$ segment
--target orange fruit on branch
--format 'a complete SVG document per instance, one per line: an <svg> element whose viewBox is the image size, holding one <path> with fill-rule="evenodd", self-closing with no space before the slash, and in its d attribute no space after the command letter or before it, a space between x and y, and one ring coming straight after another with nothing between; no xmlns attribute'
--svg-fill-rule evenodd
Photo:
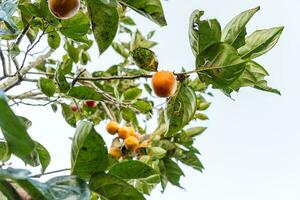
<svg viewBox="0 0 300 200"><path fill-rule="evenodd" d="M109 151L109 154L117 159L121 158L122 156L122 152L119 148L115 147L111 147Z"/></svg>
<svg viewBox="0 0 300 200"><path fill-rule="evenodd" d="M110 121L107 125L106 128L107 132L113 135L117 133L119 128L119 124L118 123L114 121Z"/></svg>
<svg viewBox="0 0 300 200"><path fill-rule="evenodd" d="M155 94L159 97L169 97L174 95L176 91L177 87L177 81L175 76L172 72L168 71L158 71L160 72L156 72L152 77L152 84Z"/></svg>
<svg viewBox="0 0 300 200"><path fill-rule="evenodd" d="M120 127L118 130L118 136L123 139L124 139L128 138L131 134L132 133L132 129L129 127Z"/></svg>
<svg viewBox="0 0 300 200"><path fill-rule="evenodd" d="M72 17L77 14L78 11L80 7L80 0L48 0L48 5L49 9L54 16L60 19L67 19Z"/></svg>
<svg viewBox="0 0 300 200"><path fill-rule="evenodd" d="M125 147L130 150L134 150L138 148L139 146L139 140L134 136L129 136L129 137L125 139Z"/></svg>

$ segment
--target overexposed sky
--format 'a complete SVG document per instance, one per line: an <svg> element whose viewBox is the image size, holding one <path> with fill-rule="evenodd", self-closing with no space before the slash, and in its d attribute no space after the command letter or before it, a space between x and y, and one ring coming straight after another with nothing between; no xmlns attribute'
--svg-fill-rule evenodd
<svg viewBox="0 0 300 200"><path fill-rule="evenodd" d="M170 186L162 196L159 188L154 191L149 200L178 200L186 198L190 200L269 200L300 200L300 136L299 123L300 101L299 81L300 69L298 58L300 54L299 47L300 43L299 34L300 2L296 0L277 1L265 0L246 0L242 1L232 0L171 0L164 3L166 17L169 25L161 29L151 22L133 13L138 24L145 32L157 28L155 39L160 43L155 49L160 61L160 69L180 70L183 65L187 69L192 69L194 65L194 57L190 50L187 32L189 16L194 9L206 10L205 18L217 18L223 26L234 16L242 11L260 5L261 9L248 25L248 34L257 29L285 25L285 31L275 48L258 60L270 73L269 84L282 92L282 96L266 93L249 88L242 89L240 93L233 95L235 102L217 91L212 91L215 97L210 99L213 103L207 114L211 119L203 125L210 127L207 131L197 139L196 144L202 154L201 159L206 169L202 174L189 168L184 167L186 177L182 179L182 185L186 190ZM43 108L21 107L15 109L18 113L31 118L34 126L29 130L32 136L48 148L52 156L52 160L49 170L54 170L69 167L70 141L67 137L72 136L74 132L63 120L60 113L54 114L50 107ZM89 69L100 69L119 60L112 50L108 51L99 59L96 47L92 57L93 62L89 65ZM104 129L101 125L98 129L100 133ZM19 167L24 167L20 162ZM34 169L36 173L39 169Z"/></svg>

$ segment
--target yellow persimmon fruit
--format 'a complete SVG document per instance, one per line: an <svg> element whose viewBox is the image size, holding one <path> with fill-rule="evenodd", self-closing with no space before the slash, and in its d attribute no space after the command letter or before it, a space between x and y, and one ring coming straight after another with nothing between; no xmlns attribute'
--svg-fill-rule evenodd
<svg viewBox="0 0 300 200"><path fill-rule="evenodd" d="M111 147L109 151L109 154L115 158L118 159L122 157L122 152L119 148L115 147Z"/></svg>
<svg viewBox="0 0 300 200"><path fill-rule="evenodd" d="M112 135L116 134L117 133L119 128L119 124L118 123L114 121L110 121L106 126L106 131Z"/></svg>
<svg viewBox="0 0 300 200"><path fill-rule="evenodd" d="M139 146L139 140L134 136L129 136L129 137L125 139L125 147L130 150L134 150L138 148Z"/></svg>
<svg viewBox="0 0 300 200"><path fill-rule="evenodd" d="M172 72L168 71L158 71L160 72L156 72L152 77L152 84L155 94L159 97L169 97L174 95L176 91L177 87L177 81L175 76Z"/></svg>
<svg viewBox="0 0 300 200"><path fill-rule="evenodd" d="M80 8L80 0L48 0L48 5L49 9L54 16L60 19L68 19L72 17L77 14L77 13Z"/></svg>

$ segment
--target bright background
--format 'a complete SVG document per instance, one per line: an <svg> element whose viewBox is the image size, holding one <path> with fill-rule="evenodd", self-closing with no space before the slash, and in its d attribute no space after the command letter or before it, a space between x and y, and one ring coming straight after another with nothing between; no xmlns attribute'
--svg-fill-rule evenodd
<svg viewBox="0 0 300 200"><path fill-rule="evenodd" d="M300 98L298 84L300 70L298 58L300 54L299 47L300 43L299 12L300 4L299 0L286 0L283 4L276 1L264 0L239 1L235 0L190 0L186 1L178 0L172 0L164 3L166 17L169 25L161 29L151 22L133 13L134 17L144 33L153 29L157 29L157 33L154 39L160 43L155 49L160 61L160 69L180 70L183 65L187 69L192 69L195 61L189 46L187 31L189 16L194 9L205 10L207 18L218 18L223 27L234 16L242 11L261 5L261 11L257 13L248 26L248 34L257 29L284 25L286 28L277 46L258 61L269 70L271 77L268 78L270 85L281 90L282 96L266 93L252 89L242 89L240 93L233 96L235 100L231 100L218 91L212 91L215 97L211 99L213 103L208 113L210 120L204 124L210 128L203 135L199 137L196 143L202 154L201 159L206 169L202 174L189 168L184 167L186 177L182 179L182 185L187 190L183 190L169 185L164 194L160 194L160 188L154 191L149 200L177 200L186 198L190 200L242 200L300 200L300 144L299 118L300 104ZM19 106L16 110L18 114L30 117L33 123L30 133L34 138L46 146L52 155L52 161L48 171L69 167L70 141L68 137L73 135L74 129L69 127L64 121L60 113L53 113L50 107L29 107ZM95 47L92 57L93 61L87 69L102 69L110 64L117 63L120 58L111 50L107 51L103 57L99 58ZM21 162L16 161L17 167L25 167ZM106 137L101 125L97 128ZM37 173L39 169L33 169ZM61 54L57 53L59 59Z"/></svg>

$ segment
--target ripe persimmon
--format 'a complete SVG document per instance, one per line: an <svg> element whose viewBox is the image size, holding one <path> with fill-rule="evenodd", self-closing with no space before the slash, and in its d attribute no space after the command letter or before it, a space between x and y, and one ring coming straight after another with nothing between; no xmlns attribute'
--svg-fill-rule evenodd
<svg viewBox="0 0 300 200"><path fill-rule="evenodd" d="M175 76L172 72L168 71L158 71L160 72L156 72L152 77L152 84L155 94L159 97L168 97L172 96L176 92L177 86L177 81Z"/></svg>
<svg viewBox="0 0 300 200"><path fill-rule="evenodd" d="M70 106L70 108L72 111L73 112L78 112L78 108L76 104L74 103L73 102Z"/></svg>
<svg viewBox="0 0 300 200"><path fill-rule="evenodd" d="M117 133L119 128L119 124L118 123L114 121L110 121L107 125L106 128L107 132L111 134L112 135L116 134Z"/></svg>
<svg viewBox="0 0 300 200"><path fill-rule="evenodd" d="M84 102L84 106L85 105L88 107L93 108L97 106L97 102L93 100L87 100Z"/></svg>
<svg viewBox="0 0 300 200"><path fill-rule="evenodd" d="M109 154L117 159L121 158L122 156L122 152L119 148L115 147L111 147L109 151Z"/></svg>
<svg viewBox="0 0 300 200"><path fill-rule="evenodd" d="M131 134L132 130L130 127L120 127L118 130L118 136L123 139L124 139L128 138Z"/></svg>
<svg viewBox="0 0 300 200"><path fill-rule="evenodd" d="M77 14L78 11L80 7L80 0L48 0L48 5L49 9L54 16L60 19L67 19L72 17Z"/></svg>
<svg viewBox="0 0 300 200"><path fill-rule="evenodd" d="M125 147L130 150L134 150L138 148L139 146L139 140L134 136L129 136L129 137L125 139Z"/></svg>

